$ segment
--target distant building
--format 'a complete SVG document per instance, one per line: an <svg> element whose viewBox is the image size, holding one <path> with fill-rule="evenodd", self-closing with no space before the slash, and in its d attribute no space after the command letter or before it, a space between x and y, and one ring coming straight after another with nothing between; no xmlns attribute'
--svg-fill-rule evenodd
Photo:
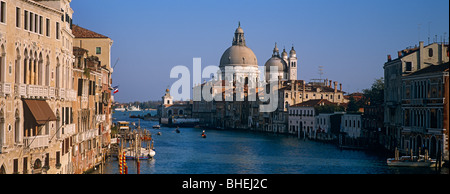
<svg viewBox="0 0 450 194"><path fill-rule="evenodd" d="M315 107L327 105L335 104L325 99L318 100L311 100L296 104L288 107L289 114L288 131L291 134L296 134L299 136L306 136L315 139L318 133L323 133L326 131L316 125L316 114Z"/></svg>
<svg viewBox="0 0 450 194"><path fill-rule="evenodd" d="M162 98L162 102L161 106L157 109L157 113L160 117L160 123L170 126L193 126L198 124L198 118L192 119L192 101L182 102L183 101L175 102L174 103L173 98L170 94L170 90L166 88L166 93Z"/></svg>
<svg viewBox="0 0 450 194"><path fill-rule="evenodd" d="M380 105L372 104L368 105L366 105L362 108L364 108L364 113L362 116L362 129L361 134L362 132L362 137L366 138L368 145L372 147L378 147L385 144L384 139L385 141L384 135L386 132L384 124L384 106Z"/></svg>
<svg viewBox="0 0 450 194"><path fill-rule="evenodd" d="M257 76L259 75L257 59L252 50L247 47L243 29L239 25L235 32L232 44L223 54L221 58L219 67L222 72L217 77L205 83L196 85L193 87L194 92L203 90L206 87L210 87L214 97L221 96L221 100L217 100L207 101L203 99L197 101L193 101L192 117L200 119L200 125L206 127L244 129L277 133L288 133L297 134L298 126L289 126L288 122L289 116L287 107L310 100L327 100L333 103L340 104L349 102L344 97L344 91L342 91L342 84L329 80L307 83L302 80L297 80L298 62L297 54L293 46L288 54L284 49L280 56L278 47L276 43L271 56L264 65L265 69L264 75L266 81L272 80L276 80L278 85L278 102L276 110L272 112L260 112L260 106L266 103L259 100L259 96L268 88L261 87L257 84L263 82ZM270 67L277 67L278 71L274 72L270 72ZM256 101L248 100L252 95L256 96ZM228 69L232 69L232 72L224 72ZM308 128L312 131L314 124ZM238 90L243 88L243 93ZM229 96L232 100L226 100ZM238 84L243 84L242 88ZM243 99L242 101L236 99Z"/></svg>

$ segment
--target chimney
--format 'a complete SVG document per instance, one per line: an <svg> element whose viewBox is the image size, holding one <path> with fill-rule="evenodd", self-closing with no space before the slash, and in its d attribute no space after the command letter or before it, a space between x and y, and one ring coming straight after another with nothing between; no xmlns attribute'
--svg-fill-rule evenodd
<svg viewBox="0 0 450 194"><path fill-rule="evenodd" d="M391 55L387 55L387 59L389 63L391 60Z"/></svg>
<svg viewBox="0 0 450 194"><path fill-rule="evenodd" d="M331 87L332 83L332 80L329 80L329 84L328 87Z"/></svg>
<svg viewBox="0 0 450 194"><path fill-rule="evenodd" d="M302 103L304 101L305 97L305 82L306 81L302 80Z"/></svg>
<svg viewBox="0 0 450 194"><path fill-rule="evenodd" d="M340 85L340 90L342 93L342 83L338 84Z"/></svg>
<svg viewBox="0 0 450 194"><path fill-rule="evenodd" d="M338 82L337 81L333 82L334 84L334 93L337 93L337 86Z"/></svg>
<svg viewBox="0 0 450 194"><path fill-rule="evenodd" d="M425 57L424 51L425 53L424 48L424 43L425 42L421 41L419 43L419 65L418 63L419 67L416 69L419 70L421 69L424 68L424 55Z"/></svg>

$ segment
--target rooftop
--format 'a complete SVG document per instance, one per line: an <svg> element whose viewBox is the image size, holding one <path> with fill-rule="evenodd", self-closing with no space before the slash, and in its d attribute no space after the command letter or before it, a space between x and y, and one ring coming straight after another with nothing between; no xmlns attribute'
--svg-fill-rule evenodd
<svg viewBox="0 0 450 194"><path fill-rule="evenodd" d="M72 32L76 39L77 38L108 38L108 37L98 33L92 31L84 28L74 24L72 26Z"/></svg>

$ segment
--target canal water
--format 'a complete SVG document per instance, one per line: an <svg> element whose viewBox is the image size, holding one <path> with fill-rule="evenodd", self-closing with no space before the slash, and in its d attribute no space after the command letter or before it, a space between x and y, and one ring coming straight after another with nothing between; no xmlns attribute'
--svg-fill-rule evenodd
<svg viewBox="0 0 450 194"><path fill-rule="evenodd" d="M173 128L152 129L153 125L158 124L157 121L144 121L140 121L141 128L149 129L153 137L156 154L153 160L141 160L140 174L434 174L439 173L448 175L448 168L444 168L437 172L434 168L387 167L386 162L386 156L367 151L341 150L336 145L314 141L300 139L290 136L248 131L230 130L206 130L207 138L201 138L202 129L192 128L180 128L181 133L176 133ZM117 112L113 114L115 121L126 121L138 123L138 119L129 118L130 115L147 114L148 112ZM104 167L104 174L118 174L118 160L114 158L108 158ZM137 173L135 160L127 160L128 173L133 174ZM156 135L159 131L163 135Z"/></svg>

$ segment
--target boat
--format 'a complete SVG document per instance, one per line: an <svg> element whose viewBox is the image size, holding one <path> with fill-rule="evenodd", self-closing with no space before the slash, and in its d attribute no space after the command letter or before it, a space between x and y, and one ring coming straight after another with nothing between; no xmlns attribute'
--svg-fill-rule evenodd
<svg viewBox="0 0 450 194"><path fill-rule="evenodd" d="M153 149L145 148L141 148L140 153L139 155L138 153L139 159L140 160L146 160L150 159L154 157L156 153ZM128 160L133 160L137 158L137 156L134 150L127 149L125 152L125 158Z"/></svg>
<svg viewBox="0 0 450 194"><path fill-rule="evenodd" d="M114 109L115 111L119 111L124 112L126 109L122 107L119 107Z"/></svg>
<svg viewBox="0 0 450 194"><path fill-rule="evenodd" d="M204 138L206 138L205 130L203 130L201 137Z"/></svg>
<svg viewBox="0 0 450 194"><path fill-rule="evenodd" d="M128 132L129 132L130 128L129 126L129 122L125 121L118 121L117 124L118 127L119 125L119 132L120 134L124 134Z"/></svg>
<svg viewBox="0 0 450 194"><path fill-rule="evenodd" d="M156 129L160 129L160 125L153 125L153 127L151 128Z"/></svg>
<svg viewBox="0 0 450 194"><path fill-rule="evenodd" d="M403 167L436 167L436 160L427 158L423 155L418 156L420 157L414 156L411 159L411 156L402 156L399 158L388 158L387 160L387 164L388 166Z"/></svg>
<svg viewBox="0 0 450 194"><path fill-rule="evenodd" d="M134 107L136 106L129 106L128 109L128 111L140 111L142 110L138 107L140 106Z"/></svg>

